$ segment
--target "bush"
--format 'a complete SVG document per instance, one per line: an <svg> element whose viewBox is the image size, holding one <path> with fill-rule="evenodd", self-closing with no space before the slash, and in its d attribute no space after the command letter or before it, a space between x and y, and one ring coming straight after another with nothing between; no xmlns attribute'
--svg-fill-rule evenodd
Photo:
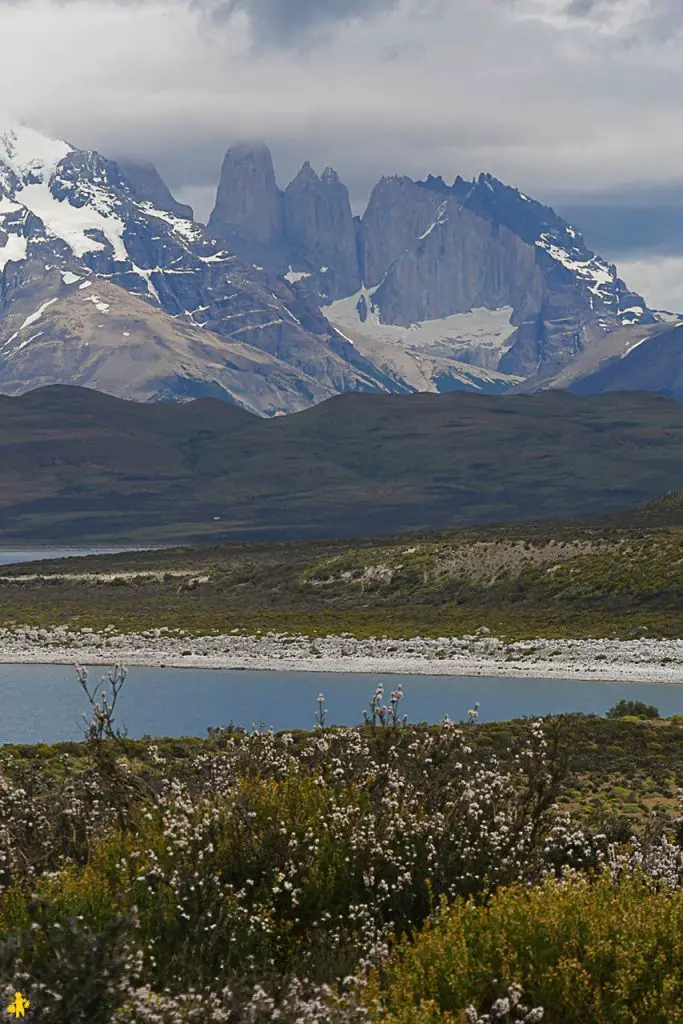
<svg viewBox="0 0 683 1024"><path fill-rule="evenodd" d="M325 730L322 701L315 733L291 735L263 732L219 737L213 749L170 761L152 744L143 765L132 756L135 748L112 727L111 702L96 702L83 765L62 757L57 778L36 771L33 762L7 766L0 778L0 990L19 981L49 1024L104 1024L130 1017L131 993L144 993L151 1021L172 1024L195 1012L184 997L193 992L218 1001L211 1021L258 1021L253 1001L257 987L280 1008L291 981L313 986L313 995L288 996L295 1019L306 1020L296 1001L315 1003L317 988L360 973L386 952L392 937L417 930L441 897L469 896L515 881L534 882L543 875L543 847L551 829L560 769L540 723L526 725L506 768L490 752L482 765L469 745L469 732L446 723L439 730L399 725L400 716L375 707L366 729ZM98 976L100 983L81 986L82 971ZM112 956L105 974L98 957Z"/></svg>
<svg viewBox="0 0 683 1024"><path fill-rule="evenodd" d="M648 752L651 735L668 740L668 759L681 743L676 730L570 716L554 721L509 723L489 728L490 745L478 744L479 729L458 728L446 717L440 727L408 726L398 711L400 687L385 707L381 688L373 694L365 728L329 729L322 695L312 733L213 731L210 740L131 741L114 726L114 707L126 674L116 669L98 694L79 673L94 714L81 748L7 748L0 757L0 1006L19 988L30 997L32 1018L52 1024L260 1024L354 1024L366 1020L426 1024L452 1020L472 1024L533 1024L546 1005L554 1024L680 1021L683 953L683 826L674 835L670 820L652 815L639 836L622 817L592 833L555 809L569 751L589 735L613 742L594 744L568 792L575 798L586 770L603 780L603 763L610 763L610 788L619 800L637 800L632 768L657 781L663 754ZM583 881L552 883L570 872L582 872ZM614 773L608 751L618 751L622 768Z"/></svg>
<svg viewBox="0 0 683 1024"><path fill-rule="evenodd" d="M641 701L626 700L622 699L606 712L606 717L614 719L616 718L633 717L643 719L658 719L660 716L659 710L653 705L649 705Z"/></svg>
<svg viewBox="0 0 683 1024"><path fill-rule="evenodd" d="M683 892L657 891L633 875L616 885L607 873L595 880L583 875L568 882L548 882L532 890L516 886L497 892L486 905L458 900L451 906L444 905L413 943L404 940L395 952L379 986L377 974L372 979L369 993L384 1002L383 1024L437 1024L461 1021L467 1006L486 1007L504 997L510 984L521 984L526 1004L543 1008L550 1024L679 1024L683 1015Z"/></svg>

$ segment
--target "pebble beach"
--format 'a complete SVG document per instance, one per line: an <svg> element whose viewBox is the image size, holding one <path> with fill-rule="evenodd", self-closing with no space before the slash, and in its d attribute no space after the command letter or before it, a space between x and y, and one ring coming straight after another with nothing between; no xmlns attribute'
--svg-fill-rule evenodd
<svg viewBox="0 0 683 1024"><path fill-rule="evenodd" d="M196 637L161 628L123 635L112 626L99 633L89 630L16 628L0 630L0 664L62 664L146 666L155 667L368 673L391 673L411 675L494 676L581 679L628 682L683 683L683 640L645 638L632 640L596 639L535 639L507 643L489 634L485 627L472 636L399 639L376 638L360 639L342 635L311 638L274 633L251 635L233 633Z"/></svg>

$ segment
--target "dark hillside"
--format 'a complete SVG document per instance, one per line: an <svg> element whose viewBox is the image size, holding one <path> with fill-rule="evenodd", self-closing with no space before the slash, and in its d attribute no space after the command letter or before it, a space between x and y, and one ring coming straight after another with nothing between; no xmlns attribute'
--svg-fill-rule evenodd
<svg viewBox="0 0 683 1024"><path fill-rule="evenodd" d="M563 519L617 513L683 485L683 405L650 393L619 393L587 398L555 392L529 396L492 397L460 393L399 396L347 394L295 415L263 421L233 406L208 399L181 405L141 405L77 388L55 387L0 401L0 537L4 540L144 539L148 541L355 536L422 528L446 528L476 523Z"/></svg>

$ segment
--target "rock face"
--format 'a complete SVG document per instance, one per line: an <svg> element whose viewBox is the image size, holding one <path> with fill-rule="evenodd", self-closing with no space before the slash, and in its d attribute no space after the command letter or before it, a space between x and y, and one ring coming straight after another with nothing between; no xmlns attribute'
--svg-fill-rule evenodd
<svg viewBox="0 0 683 1024"><path fill-rule="evenodd" d="M215 206L208 223L209 232L224 242L244 260L262 267L272 273L279 273L286 269L286 249L283 226L282 196L277 187L271 154L264 143L242 143L228 149L222 167Z"/></svg>
<svg viewBox="0 0 683 1024"><path fill-rule="evenodd" d="M130 180L113 160L48 139L20 125L0 125L0 391L19 393L42 383L85 383L111 387L114 394L153 398L186 398L207 390L266 414L292 411L344 390L411 390L377 370L351 343L332 328L304 292L243 262L199 225L153 204L151 198L140 199L141 185ZM269 376L267 386L252 387L258 377Z"/></svg>
<svg viewBox="0 0 683 1024"><path fill-rule="evenodd" d="M155 208L166 211L179 218L193 220L194 215L192 207L178 202L173 196L155 167L152 163L118 159L117 163L132 188L133 193L138 200L151 203Z"/></svg>
<svg viewBox="0 0 683 1024"><path fill-rule="evenodd" d="M537 310L543 290L543 274L536 264L534 251L504 225L495 225L464 208L454 199L420 187L404 178L381 183L373 192L363 223L364 253L368 287L374 286L373 304L381 310L382 321L407 327L414 323L439 319L478 308L497 309L510 305L521 318ZM402 218L399 210L393 210L396 190L408 215Z"/></svg>
<svg viewBox="0 0 683 1024"><path fill-rule="evenodd" d="M409 326L427 321L437 321L475 310L497 310L508 307L513 331L493 363L499 371L544 379L571 361L583 348L619 326L654 322L643 299L630 291L618 277L616 270L585 247L582 237L551 210L486 174L471 183L459 178L449 188L440 177L416 183L405 177L385 178L375 187L361 223L361 244L364 284L368 292L358 297L358 317L362 324L374 313L375 325ZM470 358L476 364L483 356L473 344ZM465 359L460 337L455 339L458 356ZM447 324L440 342L449 338Z"/></svg>
<svg viewBox="0 0 683 1024"><path fill-rule="evenodd" d="M463 363L508 376L510 384L527 377L540 384L555 377L582 352L616 329L655 322L643 299L629 290L613 267L587 248L580 234L550 209L485 173L470 182L458 177L450 187L439 176L416 182L405 176L384 177L374 188L362 218L354 223L346 187L329 167L320 177L307 161L283 193L278 193L269 152L262 146L255 149L237 147L243 162L263 169L250 178L229 149L211 224L245 261L259 260L320 302L326 315L369 358L396 369L413 359L407 374L412 383L421 379L423 388L440 390L461 378ZM225 216L226 208L244 211L258 207L259 218L243 216L236 230L237 213ZM500 331L500 314L504 313L508 330Z"/></svg>
<svg viewBox="0 0 683 1024"><path fill-rule="evenodd" d="M208 230L245 261L263 267L271 273L286 276L292 283L306 279L306 289L325 301L331 301L357 291L361 284L355 227L347 190L333 169L328 167L320 177L307 161L283 193L277 187L271 154L265 143L242 143L228 148L224 161L214 209L209 219Z"/></svg>
<svg viewBox="0 0 683 1024"><path fill-rule="evenodd" d="M361 280L356 241L356 232L347 189L335 171L328 167L320 178L307 161L284 192L284 224L288 250L289 265L299 273L305 273L312 279L308 283L318 295L329 301L354 293L360 288Z"/></svg>

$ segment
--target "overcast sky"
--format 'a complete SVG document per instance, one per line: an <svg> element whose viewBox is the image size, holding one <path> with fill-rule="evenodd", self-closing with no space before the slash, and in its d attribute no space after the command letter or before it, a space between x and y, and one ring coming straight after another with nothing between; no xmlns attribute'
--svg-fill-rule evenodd
<svg viewBox="0 0 683 1024"><path fill-rule="evenodd" d="M319 169L334 165L349 187L356 210L361 208L374 181L383 174L471 176L484 169L530 193L563 205L619 190L627 204L666 203L683 208L683 63L680 58L683 15L682 0L0 0L1 91L7 112L84 148L153 159L179 198L192 203L203 218L210 209L223 152L231 141L248 136L270 142L280 183L284 186L306 157ZM628 280L637 288L647 278L651 303L683 306L683 264L669 244L658 256L660 276L650 252L627 252L628 263L640 278Z"/></svg>

